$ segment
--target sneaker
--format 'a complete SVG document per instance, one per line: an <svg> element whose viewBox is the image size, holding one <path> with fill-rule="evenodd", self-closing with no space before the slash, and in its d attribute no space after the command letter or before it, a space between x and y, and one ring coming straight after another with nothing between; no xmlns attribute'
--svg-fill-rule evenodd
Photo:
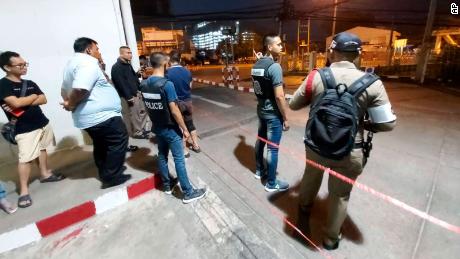
<svg viewBox="0 0 460 259"><path fill-rule="evenodd" d="M267 177L267 174L265 170L261 172L262 171L257 171L257 169L254 175L254 178L257 179L259 179Z"/></svg>
<svg viewBox="0 0 460 259"><path fill-rule="evenodd" d="M155 137L155 134L151 132L148 132L146 136L149 138L147 139L151 139Z"/></svg>
<svg viewBox="0 0 460 259"><path fill-rule="evenodd" d="M178 180L177 178L173 178L170 180L170 184L163 187L163 191L167 194L171 195L172 193L172 189L174 189L174 187L178 184Z"/></svg>
<svg viewBox="0 0 460 259"><path fill-rule="evenodd" d="M0 198L0 208L6 212L7 214L11 214L17 211L17 207L13 206L6 198L2 198L1 200Z"/></svg>
<svg viewBox="0 0 460 259"><path fill-rule="evenodd" d="M207 192L207 189L203 188L201 189L194 189L189 193L191 194L185 194L183 199L183 203L187 204L194 201L202 198L206 196Z"/></svg>
<svg viewBox="0 0 460 259"><path fill-rule="evenodd" d="M148 132L142 131L144 132L140 132L133 134L132 138L137 139L148 139L149 137Z"/></svg>
<svg viewBox="0 0 460 259"><path fill-rule="evenodd" d="M138 150L140 148L138 146L134 145L129 145L127 148L127 152L134 152Z"/></svg>
<svg viewBox="0 0 460 259"><path fill-rule="evenodd" d="M283 191L284 191L288 190L289 186L289 184L285 182L278 180L277 179L274 185L269 185L268 182L265 186L265 190L268 192Z"/></svg>

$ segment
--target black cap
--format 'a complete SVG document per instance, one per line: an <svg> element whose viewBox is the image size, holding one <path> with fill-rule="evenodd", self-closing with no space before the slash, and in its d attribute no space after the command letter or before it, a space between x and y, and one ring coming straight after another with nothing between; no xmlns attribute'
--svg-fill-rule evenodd
<svg viewBox="0 0 460 259"><path fill-rule="evenodd" d="M333 37L330 47L331 49L343 52L357 52L361 50L361 45L362 43L358 36L354 34L346 32L342 32L337 34Z"/></svg>

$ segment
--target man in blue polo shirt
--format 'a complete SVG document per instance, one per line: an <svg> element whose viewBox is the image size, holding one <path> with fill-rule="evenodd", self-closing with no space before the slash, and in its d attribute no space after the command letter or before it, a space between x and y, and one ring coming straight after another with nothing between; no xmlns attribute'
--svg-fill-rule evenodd
<svg viewBox="0 0 460 259"><path fill-rule="evenodd" d="M171 66L167 71L166 77L173 82L179 100L178 105L184 119L185 124L187 128L191 135L192 146L192 150L199 153L201 150L198 144L198 137L195 125L194 125L192 116L193 110L191 92L192 77L191 72L187 69L180 65L180 53L176 50L172 50L169 54L170 59L169 62ZM186 140L184 139L185 156L188 157L189 155Z"/></svg>
<svg viewBox="0 0 460 259"><path fill-rule="evenodd" d="M170 149L174 160L178 180L184 195L183 202L188 203L203 198L207 193L206 189L194 189L191 185L186 171L182 137L188 138L190 136L177 104L178 99L172 82L164 78L165 70L165 66L167 62L166 57L163 53L156 52L151 54L150 61L153 71L152 76L147 80L145 84L141 84L140 88L146 108L153 124L153 130L156 135L158 143L158 157L159 169L163 185L164 192L168 194L172 193L172 188L177 184L177 180L170 177L168 166L168 155Z"/></svg>

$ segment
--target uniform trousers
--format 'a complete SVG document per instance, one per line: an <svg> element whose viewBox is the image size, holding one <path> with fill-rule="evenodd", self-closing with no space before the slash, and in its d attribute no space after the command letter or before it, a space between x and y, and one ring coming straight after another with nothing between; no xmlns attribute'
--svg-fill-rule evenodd
<svg viewBox="0 0 460 259"><path fill-rule="evenodd" d="M347 207L350 196L352 185L341 180L329 174L328 185L329 196L328 201L328 213L326 229L326 236L330 241L335 242L339 240L342 225L347 215ZM340 160L334 160L322 157L307 147L306 154L307 159L313 161L331 169L353 180L357 179L363 169L363 156L362 149L353 149L351 154ZM320 188L324 172L314 167L307 163L300 187L299 200L300 206L305 210L311 210L314 201Z"/></svg>

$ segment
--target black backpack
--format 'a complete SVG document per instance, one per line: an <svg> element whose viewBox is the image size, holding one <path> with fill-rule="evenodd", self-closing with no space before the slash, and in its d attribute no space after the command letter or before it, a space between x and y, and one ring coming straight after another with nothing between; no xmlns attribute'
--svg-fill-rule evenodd
<svg viewBox="0 0 460 259"><path fill-rule="evenodd" d="M359 117L359 105L357 101L358 97L373 83L380 78L374 74L367 73L349 86L341 83L337 85L330 68L326 67L317 71L320 75L325 89L321 96L312 104L306 127L304 142L311 149L320 155L327 158L335 160L339 160L350 154L355 144L355 139L358 129Z"/></svg>

